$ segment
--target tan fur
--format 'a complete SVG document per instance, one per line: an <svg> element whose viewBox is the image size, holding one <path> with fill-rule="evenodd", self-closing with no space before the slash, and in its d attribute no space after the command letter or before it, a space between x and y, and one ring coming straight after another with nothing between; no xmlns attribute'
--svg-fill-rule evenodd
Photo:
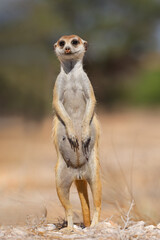
<svg viewBox="0 0 160 240"><path fill-rule="evenodd" d="M84 221L84 225L87 227L90 226L90 209L88 196L87 187L87 182L84 180L76 180L75 182L79 196L81 202L83 217Z"/></svg>
<svg viewBox="0 0 160 240"><path fill-rule="evenodd" d="M55 45L55 49L60 48L59 52L56 53L62 65L61 68L61 72L55 84L53 95L53 106L56 112L53 122L53 137L58 159L55 170L57 194L65 210L68 223L68 228L73 228L72 209L69 199L69 192L72 182L75 182L80 199L82 207L83 218L85 226L90 226L90 210L87 189L87 181L90 186L93 197L94 211L91 227L98 223L100 217L101 203L101 192L100 169L98 149L99 135L99 123L94 112L96 101L92 85L81 67L83 56L86 49L85 45L86 41L75 35L61 37ZM60 146L63 148L63 139L65 144L67 140L70 147L64 148L65 150L70 152L72 158L73 163L67 163L63 156L64 153L60 151ZM75 95L75 100L78 99L79 109L75 103L73 103L73 111L69 114L73 100L71 103L69 99L74 93L75 84L74 81L81 81L76 83L77 90L79 95ZM65 44L71 48L71 55L66 58L65 53L65 49L63 52L63 45L61 48L58 44L60 40L65 40ZM81 46L72 47L71 43L72 39L78 39ZM85 151L81 149L87 142L89 138L90 140ZM82 114L80 119L77 119L74 111L80 111L76 114ZM64 90L66 82L70 84ZM68 90L70 94L64 96L64 92L67 93ZM74 55L74 51L78 50L78 54ZM83 108L85 103L86 105L85 113ZM92 145L92 150L88 150ZM81 127L81 131L77 130ZM75 162L74 158L78 158ZM81 165L79 161L83 161ZM67 98L70 102L67 103ZM78 110L74 110L75 107ZM82 91L83 93L81 98Z"/></svg>

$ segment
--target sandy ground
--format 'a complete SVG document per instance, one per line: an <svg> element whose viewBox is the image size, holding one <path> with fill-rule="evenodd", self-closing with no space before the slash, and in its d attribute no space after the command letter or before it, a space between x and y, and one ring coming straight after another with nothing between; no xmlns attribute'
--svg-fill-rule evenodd
<svg viewBox="0 0 160 240"><path fill-rule="evenodd" d="M123 226L122 218L128 210L132 200L134 200L135 204L130 213L130 217L135 220L142 220L151 224L158 224L160 221L160 203L159 205L160 194L160 114L156 112L121 112L112 114L104 113L100 113L99 118L101 125L100 154L102 177L103 195L101 221L109 219ZM25 121L19 118L0 118L0 217L0 224L17 225L26 225L35 222L40 223L45 217L48 224L58 222L58 218L64 218L64 212L56 194L54 174L54 169L56 162L56 153L51 139L52 119L47 117L42 123L37 123L30 121ZM71 201L73 205L75 222L82 222L80 203L74 185L71 189ZM91 194L90 201L92 202Z"/></svg>

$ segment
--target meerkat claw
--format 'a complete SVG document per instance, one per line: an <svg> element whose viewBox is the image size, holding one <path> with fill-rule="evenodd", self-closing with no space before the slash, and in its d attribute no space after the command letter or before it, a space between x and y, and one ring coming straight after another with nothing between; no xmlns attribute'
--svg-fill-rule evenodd
<svg viewBox="0 0 160 240"><path fill-rule="evenodd" d="M77 138L76 140L76 146L78 150L79 148L79 144Z"/></svg>
<svg viewBox="0 0 160 240"><path fill-rule="evenodd" d="M69 138L68 139L71 146L71 149L74 149L73 141Z"/></svg>
<svg viewBox="0 0 160 240"><path fill-rule="evenodd" d="M77 150L75 149L79 149L79 144L77 138L76 141L74 141L70 138L68 138L69 141L72 149L75 151Z"/></svg>
<svg viewBox="0 0 160 240"><path fill-rule="evenodd" d="M84 143L82 140L82 149L83 153L87 159L88 160L89 144L91 139L92 138L88 138Z"/></svg>

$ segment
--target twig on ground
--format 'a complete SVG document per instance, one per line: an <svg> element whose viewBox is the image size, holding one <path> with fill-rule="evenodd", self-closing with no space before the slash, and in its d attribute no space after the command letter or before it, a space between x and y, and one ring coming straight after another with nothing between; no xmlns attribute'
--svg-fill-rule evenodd
<svg viewBox="0 0 160 240"><path fill-rule="evenodd" d="M124 218L121 216L122 221L124 222L124 226L122 230L122 231L126 229L129 224L131 217L130 218L130 213L132 209L135 204L133 198L132 201L130 205L130 207L127 213L124 217Z"/></svg>
<svg viewBox="0 0 160 240"><path fill-rule="evenodd" d="M113 215L109 218L107 218L103 220L103 222L110 221L113 217L115 215Z"/></svg>

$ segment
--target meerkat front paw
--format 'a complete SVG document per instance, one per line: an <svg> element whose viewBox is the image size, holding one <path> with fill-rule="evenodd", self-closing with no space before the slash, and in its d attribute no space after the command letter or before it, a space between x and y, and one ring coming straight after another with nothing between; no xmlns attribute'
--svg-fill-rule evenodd
<svg viewBox="0 0 160 240"><path fill-rule="evenodd" d="M83 153L87 160L88 160L89 146L91 139L89 127L88 128L83 130L82 135L82 149Z"/></svg>
<svg viewBox="0 0 160 240"><path fill-rule="evenodd" d="M67 129L69 144L70 142L71 148L75 151L76 149L80 149L79 148L78 138L77 138L75 133L73 129Z"/></svg>

